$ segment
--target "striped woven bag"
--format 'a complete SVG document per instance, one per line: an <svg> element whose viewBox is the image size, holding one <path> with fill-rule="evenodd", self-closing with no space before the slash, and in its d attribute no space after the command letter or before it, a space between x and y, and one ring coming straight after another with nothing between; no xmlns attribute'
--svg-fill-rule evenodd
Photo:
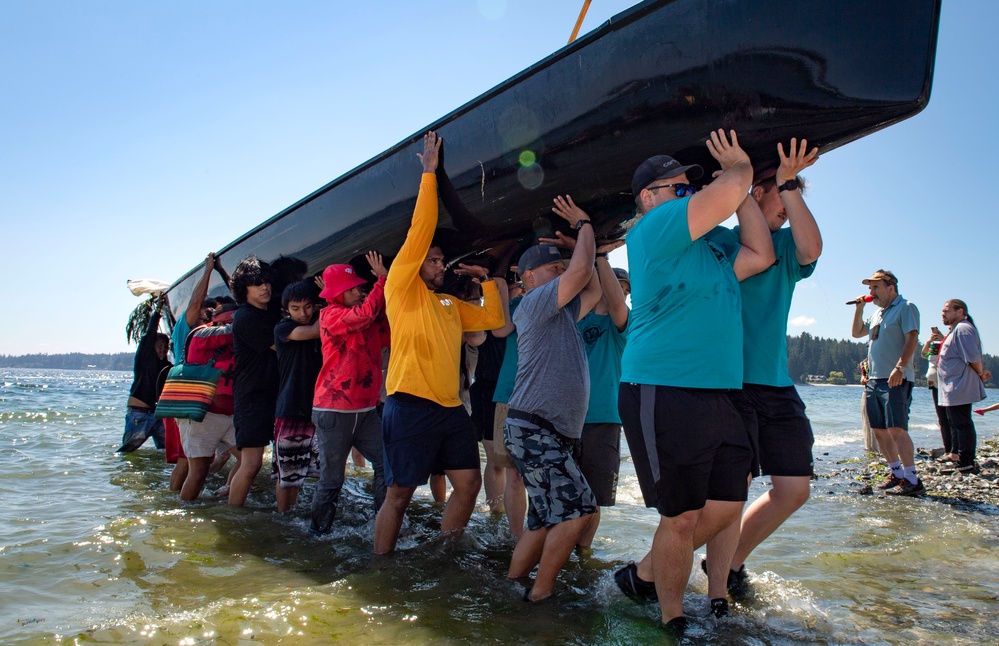
<svg viewBox="0 0 999 646"><path fill-rule="evenodd" d="M212 403L222 371L210 365L180 364L172 368L169 372L159 399L156 403L155 414L156 418L170 418L189 419L199 422L203 421Z"/></svg>

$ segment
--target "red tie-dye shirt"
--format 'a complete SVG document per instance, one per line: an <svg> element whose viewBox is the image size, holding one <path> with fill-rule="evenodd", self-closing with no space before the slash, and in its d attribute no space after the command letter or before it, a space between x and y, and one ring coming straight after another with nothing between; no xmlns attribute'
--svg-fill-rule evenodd
<svg viewBox="0 0 999 646"><path fill-rule="evenodd" d="M316 384L313 409L351 411L373 408L379 401L382 383L382 349L390 344L389 328L385 313L384 289L386 277L379 277L370 293L360 305L349 308L333 300L320 312L320 337L322 346L323 362Z"/></svg>

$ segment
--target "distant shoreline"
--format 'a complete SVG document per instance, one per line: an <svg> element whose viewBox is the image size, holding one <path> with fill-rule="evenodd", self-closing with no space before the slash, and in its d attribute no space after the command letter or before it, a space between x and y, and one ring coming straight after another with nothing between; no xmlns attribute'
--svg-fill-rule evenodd
<svg viewBox="0 0 999 646"><path fill-rule="evenodd" d="M0 355L0 368L45 369L78 370L113 370L132 371L134 364L134 352L124 352L120 353L89 354L81 353L43 354L31 354L16 356Z"/></svg>

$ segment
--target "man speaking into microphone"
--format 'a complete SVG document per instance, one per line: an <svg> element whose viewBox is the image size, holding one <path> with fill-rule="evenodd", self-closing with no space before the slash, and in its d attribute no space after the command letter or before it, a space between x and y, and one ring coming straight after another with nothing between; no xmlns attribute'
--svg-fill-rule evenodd
<svg viewBox="0 0 999 646"><path fill-rule="evenodd" d="M908 433L908 419L914 380L913 357L918 344L919 313L917 307L900 296L897 289L898 281L892 272L880 269L862 283L869 287L871 302L882 309L866 320L862 317L867 298L863 295L850 302L856 306L852 327L853 338L870 337L868 357L871 375L866 385L866 410L880 450L891 470L890 479L877 486L890 495L921 496L927 491L916 474L913 443Z"/></svg>

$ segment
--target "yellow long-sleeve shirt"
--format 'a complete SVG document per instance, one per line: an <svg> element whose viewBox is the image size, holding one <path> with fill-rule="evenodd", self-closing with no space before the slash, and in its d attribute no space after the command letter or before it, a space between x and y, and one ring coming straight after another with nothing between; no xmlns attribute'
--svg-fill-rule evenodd
<svg viewBox="0 0 999 646"><path fill-rule="evenodd" d="M386 309L391 331L391 351L386 384L388 395L403 392L430 400L446 407L459 406L459 362L463 331L494 330L504 325L504 316L497 286L491 279L482 284L484 304L478 307L451 296L436 294L428 288L420 276L420 270L429 250L438 221L438 203L436 175L424 172L411 225L406 240L392 264L385 286Z"/></svg>

